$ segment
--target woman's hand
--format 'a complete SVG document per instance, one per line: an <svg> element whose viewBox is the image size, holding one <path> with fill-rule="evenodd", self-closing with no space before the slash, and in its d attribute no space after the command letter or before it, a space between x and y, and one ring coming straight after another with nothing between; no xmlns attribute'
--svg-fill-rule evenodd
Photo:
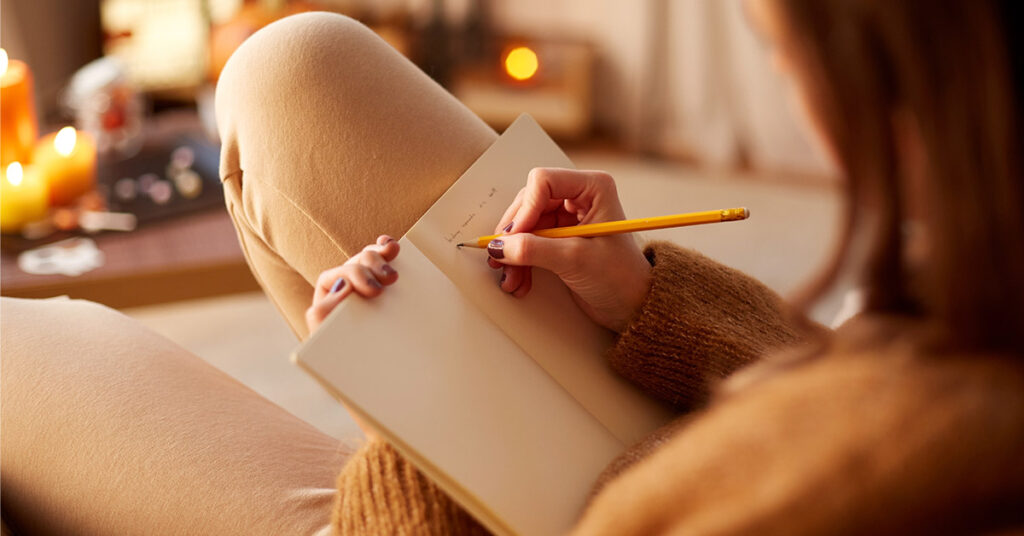
<svg viewBox="0 0 1024 536"><path fill-rule="evenodd" d="M311 334L318 328L329 313L349 295L353 292L367 298L375 297L381 294L385 286L390 285L397 281L399 275L388 263L396 258L400 249L398 242L388 235L380 235L375 244L366 246L360 253L351 257L342 265L322 272L317 281L312 304L306 311L306 322ZM379 437L376 432L362 421L358 414L345 407L348 412L370 441Z"/></svg>
<svg viewBox="0 0 1024 536"><path fill-rule="evenodd" d="M386 235L381 235L375 244L366 246L360 253L349 258L343 265L327 270L320 274L317 281L312 304L307 310L305 315L309 332L313 333L320 325L329 313L351 293L355 292L364 297L371 298L381 294L385 286L393 284L398 278L398 274L388 263L396 258L400 249L397 241Z"/></svg>
<svg viewBox="0 0 1024 536"><path fill-rule="evenodd" d="M503 290L518 297L525 296L530 290L532 282L531 267L536 266L554 272L568 286L580 307L596 322L615 331L621 331L639 308L649 291L651 267L631 234L589 238L541 238L529 233L541 229L626 219L612 177L605 172L547 168L536 168L531 171L526 187L521 190L496 227L496 232L509 235L493 241L488 248L490 267L504 270L499 284Z"/></svg>

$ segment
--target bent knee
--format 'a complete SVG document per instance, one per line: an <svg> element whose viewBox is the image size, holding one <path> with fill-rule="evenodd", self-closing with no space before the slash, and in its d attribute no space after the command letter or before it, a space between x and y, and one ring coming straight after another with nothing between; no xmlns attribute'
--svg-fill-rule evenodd
<svg viewBox="0 0 1024 536"><path fill-rule="evenodd" d="M237 85L235 81L241 81L243 86L283 75L293 76L297 74L313 76L324 71L321 59L343 53L347 50L357 51L381 41L374 32L361 23L344 15L322 12L310 12L288 16L263 27L243 42L227 61L218 84Z"/></svg>
<svg viewBox="0 0 1024 536"><path fill-rule="evenodd" d="M314 12L290 16L266 26L247 39L230 57L217 84L215 103L216 117L222 145L220 177L225 178L242 170L251 177L254 172L264 181L272 182L283 191L291 190L291 181L303 183L307 178L294 165L308 160L313 148L344 131L356 139L362 136L352 132L379 115L377 111L385 105L378 86L397 83L385 73L402 73L416 68L366 26L348 17L330 13Z"/></svg>
<svg viewBox="0 0 1024 536"><path fill-rule="evenodd" d="M339 14L320 12L311 12L289 16L274 22L259 30L243 42L226 63L217 84L215 101L218 123L223 133L225 124L237 119L239 113L250 114L254 112L253 105L280 107L302 100L304 89L321 87L326 83L336 84L346 79L337 75L337 70L347 63L358 62L369 53L391 48L371 30L358 21Z"/></svg>

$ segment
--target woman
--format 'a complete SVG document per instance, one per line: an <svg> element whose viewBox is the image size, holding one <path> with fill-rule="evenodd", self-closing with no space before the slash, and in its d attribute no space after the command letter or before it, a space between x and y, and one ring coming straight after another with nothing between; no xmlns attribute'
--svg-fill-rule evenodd
<svg viewBox="0 0 1024 536"><path fill-rule="evenodd" d="M516 297L530 292L530 266L550 269L564 280L588 315L621 335L608 358L617 371L680 412L680 419L637 446L606 470L575 534L686 533L830 534L841 533L996 532L1024 528L1024 316L1012 310L1024 297L1024 215L1018 143L1018 77L1023 54L1008 43L1016 27L1011 1L753 0L747 6L847 180L847 232L819 291L839 268L849 268L846 252L854 238L871 246L864 274L868 310L834 334L810 323L760 283L687 250L659 242L642 251L627 237L543 241L525 232L555 223L623 218L612 180L600 172L536 170L496 228L510 233L488 249L502 288ZM3 515L45 533L287 533L475 533L483 529L385 443L373 437L347 459L328 438L188 355L110 312L90 306L12 302L3 304ZM399 278L386 264L400 252L394 242L495 138L495 133L360 25L338 16L310 13L267 26L238 50L224 70L217 96L226 200L253 272L298 335L305 337L341 301L355 293L372 299ZM70 326L60 344L46 346L54 321ZM922 230L911 249L902 228L912 217Z"/></svg>
<svg viewBox="0 0 1024 536"><path fill-rule="evenodd" d="M628 453L602 479L603 486L574 532L581 534L686 533L831 533L981 532L1024 527L1024 318L1005 309L1024 297L1024 184L1021 180L1013 70L1024 51L1009 49L1002 24L1012 28L1000 2L764 1L749 2L750 14L772 45L776 64L797 82L798 99L847 177L848 230L830 278L844 262L851 238L864 233L873 253L866 268L867 312L833 336L791 316L768 289L695 253L659 242L642 252L630 237L546 239L527 233L538 228L624 219L611 177L599 172L537 168L494 231L509 234L488 244L489 266L501 270L500 288L519 298L530 291L530 266L551 270L564 281L589 317L621 335L608 358L616 370L685 415ZM395 472L409 470L393 450L375 438L360 451L341 474L336 523L342 529L381 529L406 514L390 499L404 490ZM347 295L376 296L398 279L387 263L399 254L398 244L385 235L341 266L322 273L307 318L310 331ZM450 507L418 526L433 528L473 525ZM919 221L923 243L912 249L902 230L910 218ZM711 381L759 361L726 381L719 394L708 401Z"/></svg>

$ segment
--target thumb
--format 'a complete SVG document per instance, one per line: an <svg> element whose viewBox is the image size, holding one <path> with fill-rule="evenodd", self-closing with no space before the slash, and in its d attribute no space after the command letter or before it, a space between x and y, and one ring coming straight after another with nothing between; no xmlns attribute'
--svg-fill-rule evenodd
<svg viewBox="0 0 1024 536"><path fill-rule="evenodd" d="M534 266L548 270L557 274L570 270L578 261L578 255L586 239L580 238L547 238L539 237L531 233L517 233L499 238L491 241L488 246L488 254L500 263L513 266Z"/></svg>

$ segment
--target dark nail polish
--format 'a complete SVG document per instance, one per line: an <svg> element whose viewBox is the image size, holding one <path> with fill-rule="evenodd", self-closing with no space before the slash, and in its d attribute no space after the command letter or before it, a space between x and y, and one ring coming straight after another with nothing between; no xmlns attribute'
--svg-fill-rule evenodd
<svg viewBox="0 0 1024 536"><path fill-rule="evenodd" d="M499 281L499 286L502 286L506 280L507 278L507 273L502 273L502 274Z"/></svg>
<svg viewBox="0 0 1024 536"><path fill-rule="evenodd" d="M375 279L370 278L372 279L369 279L368 284L372 287L377 289L381 289L384 287L383 286L380 282Z"/></svg>
<svg viewBox="0 0 1024 536"><path fill-rule="evenodd" d="M498 239L494 239L489 242L487 249L488 253L492 258L497 259L503 259L504 257L503 247L504 245L503 241Z"/></svg>
<svg viewBox="0 0 1024 536"><path fill-rule="evenodd" d="M511 222L503 228L503 232L506 233L510 232L514 225L514 221L512 222Z"/></svg>
<svg viewBox="0 0 1024 536"><path fill-rule="evenodd" d="M381 271L385 277L390 276L395 274L397 272L389 265L385 264L381 269Z"/></svg>
<svg viewBox="0 0 1024 536"><path fill-rule="evenodd" d="M332 286L329 293L334 293L339 291L343 289L347 283L343 278L339 277Z"/></svg>

